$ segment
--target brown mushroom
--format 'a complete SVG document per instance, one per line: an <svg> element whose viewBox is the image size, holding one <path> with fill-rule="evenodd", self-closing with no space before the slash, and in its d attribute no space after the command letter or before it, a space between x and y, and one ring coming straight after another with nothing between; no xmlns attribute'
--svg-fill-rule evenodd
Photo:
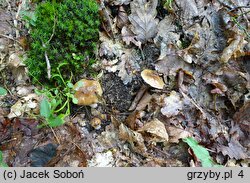
<svg viewBox="0 0 250 183"><path fill-rule="evenodd" d="M90 123L93 128L97 130L99 130L101 127L101 120L99 118L95 117L91 119Z"/></svg>
<svg viewBox="0 0 250 183"><path fill-rule="evenodd" d="M102 95L103 92L100 84L98 81L92 80L82 79L75 84L73 88L75 91L74 97L76 100L75 104L76 103L78 105L92 105L97 103L100 102L99 100Z"/></svg>
<svg viewBox="0 0 250 183"><path fill-rule="evenodd" d="M142 71L141 74L142 77L144 81L152 87L159 89L163 89L165 84L164 83L163 79L154 71L152 70L146 69Z"/></svg>

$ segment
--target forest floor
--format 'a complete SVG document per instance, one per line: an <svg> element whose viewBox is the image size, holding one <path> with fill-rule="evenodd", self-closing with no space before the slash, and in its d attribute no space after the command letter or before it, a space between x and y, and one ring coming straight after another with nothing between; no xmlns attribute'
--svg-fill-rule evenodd
<svg viewBox="0 0 250 183"><path fill-rule="evenodd" d="M41 99L34 91L39 87L31 83L24 61L27 46L26 41L27 31L19 13L24 11L29 1L6 1L0 1L0 86L8 92L0 98L0 165L6 164L11 167L30 166L119 167L134 167L177 166L194 167L204 165L201 158L203 151L200 155L184 139L191 138L198 142L205 152L209 152L209 156L204 156L216 165L250 167L250 56L250 4L248 0L229 1L219 0L204 0L200 1L190 0L174 0L167 4L157 0L101 0L102 22L99 35L98 62L93 66L98 72L98 79L103 90L102 101L95 107L72 105L71 113L65 120L64 125L55 128L49 127L37 128L38 124L42 123L43 119L38 116Z"/></svg>

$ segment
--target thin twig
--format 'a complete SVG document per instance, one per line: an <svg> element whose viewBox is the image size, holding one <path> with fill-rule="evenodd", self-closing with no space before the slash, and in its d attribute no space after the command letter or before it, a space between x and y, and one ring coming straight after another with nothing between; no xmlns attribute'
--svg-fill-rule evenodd
<svg viewBox="0 0 250 183"><path fill-rule="evenodd" d="M250 8L250 6L239 6L234 8L230 10L228 11L230 12L235 11L239 9L248 8Z"/></svg>
<svg viewBox="0 0 250 183"><path fill-rule="evenodd" d="M20 12L23 5L24 6L26 4L26 0L21 0L23 1L19 4L18 8L14 21L14 25L16 28L16 38L19 38L20 36L18 28L17 30L18 25L18 21Z"/></svg>
<svg viewBox="0 0 250 183"><path fill-rule="evenodd" d="M145 92L147 91L148 87L146 85L142 85L142 86L137 93L136 96L133 101L129 109L129 111L131 111L135 110L139 102L142 98Z"/></svg>
<svg viewBox="0 0 250 183"><path fill-rule="evenodd" d="M232 9L234 9L232 7L226 4L220 0L217 0L220 4L227 8L231 10Z"/></svg>
<svg viewBox="0 0 250 183"><path fill-rule="evenodd" d="M61 144L59 139L56 134L53 128L51 126L50 128L53 134L54 135L56 140L58 144Z"/></svg>
<svg viewBox="0 0 250 183"><path fill-rule="evenodd" d="M47 52L45 49L45 54L44 52L47 67L47 71L48 79L52 78L51 77L51 66L47 53ZM45 44L43 42L43 47L46 48Z"/></svg>
<svg viewBox="0 0 250 183"><path fill-rule="evenodd" d="M55 32L56 22L56 16L54 13L54 23L52 33L49 39L46 43L46 45L44 43L42 42L43 47L45 48L45 52L44 54L46 62L47 67L47 71L48 79L52 78L51 77L51 66L50 61L48 57L47 51L46 50L46 46L51 41L53 37Z"/></svg>
<svg viewBox="0 0 250 183"><path fill-rule="evenodd" d="M2 34L0 34L0 36L1 36L14 41L21 45L21 43L17 40L9 36Z"/></svg>

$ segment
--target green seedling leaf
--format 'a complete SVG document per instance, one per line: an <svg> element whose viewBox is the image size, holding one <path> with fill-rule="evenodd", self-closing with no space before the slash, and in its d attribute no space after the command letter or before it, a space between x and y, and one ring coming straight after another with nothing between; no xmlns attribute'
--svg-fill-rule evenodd
<svg viewBox="0 0 250 183"><path fill-rule="evenodd" d="M0 152L0 167L8 167L8 165L7 164L3 162L3 155L1 150Z"/></svg>
<svg viewBox="0 0 250 183"><path fill-rule="evenodd" d="M187 143L193 151L197 158L201 161L202 167L221 167L221 165L219 165L214 162L209 154L209 153L206 148L203 147L199 145L197 141L193 138L191 137L187 137L189 138L184 138L183 141Z"/></svg>
<svg viewBox="0 0 250 183"><path fill-rule="evenodd" d="M61 75L59 74L54 74L50 77L53 78L57 77L61 78Z"/></svg>
<svg viewBox="0 0 250 183"><path fill-rule="evenodd" d="M49 118L51 114L51 108L50 104L46 98L44 98L41 103L40 106L40 115L46 118Z"/></svg>
<svg viewBox="0 0 250 183"><path fill-rule="evenodd" d="M44 93L40 90L36 89L35 88L35 93L40 96L41 95Z"/></svg>
<svg viewBox="0 0 250 183"><path fill-rule="evenodd" d="M78 104L78 99L74 97L73 96L72 101L74 104Z"/></svg>
<svg viewBox="0 0 250 183"><path fill-rule="evenodd" d="M0 87L0 96L4 96L7 95L7 90L2 87Z"/></svg>
<svg viewBox="0 0 250 183"><path fill-rule="evenodd" d="M73 88L73 84L70 82L68 82L67 85L69 88Z"/></svg>
<svg viewBox="0 0 250 183"><path fill-rule="evenodd" d="M55 95L58 95L59 92L57 88L54 92Z"/></svg>
<svg viewBox="0 0 250 183"><path fill-rule="evenodd" d="M51 114L53 110L54 111L58 105L58 101L55 100L57 99L52 99L50 103L51 105L51 112L50 112Z"/></svg>
<svg viewBox="0 0 250 183"><path fill-rule="evenodd" d="M50 127L56 127L60 126L64 124L64 117L66 117L62 114L58 115L60 116L55 117L51 117L48 119L48 123Z"/></svg>
<svg viewBox="0 0 250 183"><path fill-rule="evenodd" d="M57 68L59 70L62 66L67 65L69 64L65 62L62 63L60 63Z"/></svg>

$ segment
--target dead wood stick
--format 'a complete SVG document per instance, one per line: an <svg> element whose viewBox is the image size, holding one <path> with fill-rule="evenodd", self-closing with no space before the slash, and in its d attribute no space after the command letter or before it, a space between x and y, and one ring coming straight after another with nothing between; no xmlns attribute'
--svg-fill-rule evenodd
<svg viewBox="0 0 250 183"><path fill-rule="evenodd" d="M136 96L131 105L129 109L129 111L133 111L136 107L139 102L148 88L146 85L142 85L142 86L136 95Z"/></svg>

